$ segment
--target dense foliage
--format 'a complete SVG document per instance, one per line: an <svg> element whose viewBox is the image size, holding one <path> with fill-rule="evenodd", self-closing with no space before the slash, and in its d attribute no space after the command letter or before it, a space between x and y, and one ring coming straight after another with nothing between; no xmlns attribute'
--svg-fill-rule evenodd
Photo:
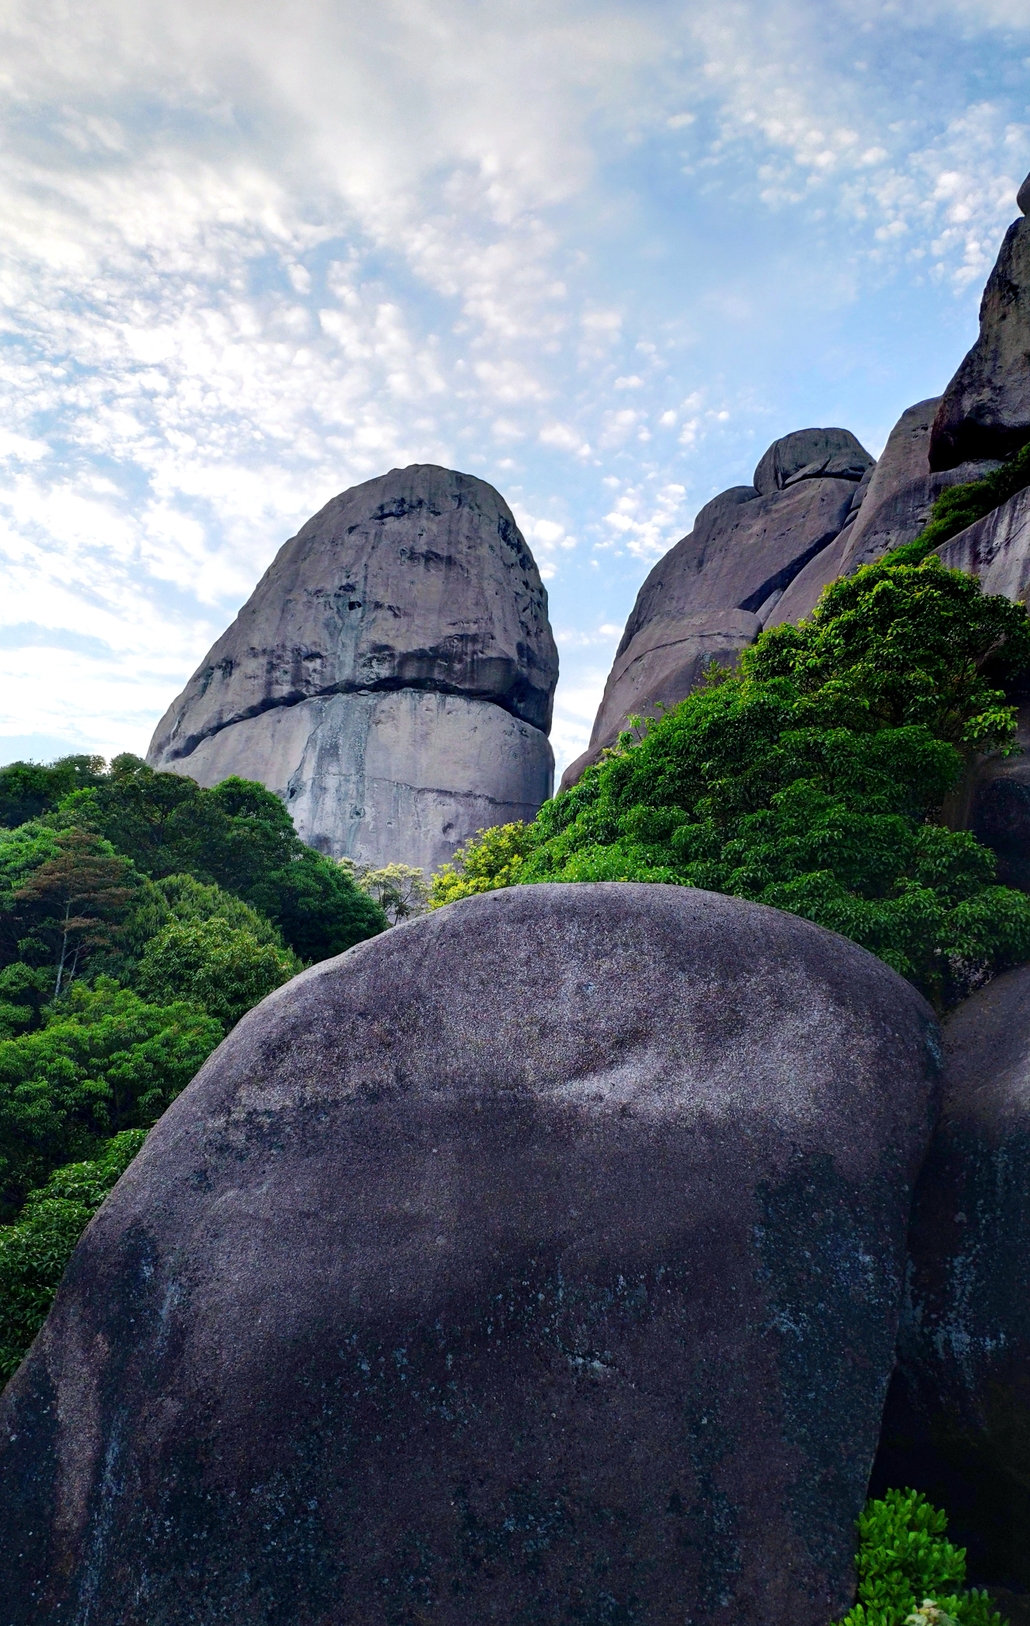
<svg viewBox="0 0 1030 1626"><path fill-rule="evenodd" d="M0 1228L0 1384L11 1376L44 1320L74 1247L89 1220L142 1145L146 1131L124 1130L105 1143L101 1156L93 1160L71 1164L53 1171L45 1186L30 1193L18 1223Z"/></svg>
<svg viewBox="0 0 1030 1626"><path fill-rule="evenodd" d="M387 926L383 911L345 869L301 843L281 802L258 784L229 779L210 792L179 775L155 773L137 758L123 755L106 768L98 758L72 758L52 765L16 764L0 772L0 900L0 1366L11 1371L43 1315L78 1232L101 1197L150 1126L243 1013L307 964L337 953Z"/></svg>
<svg viewBox="0 0 1030 1626"><path fill-rule="evenodd" d="M766 631L741 657L736 672L714 671L705 686L620 745L542 809L533 824L485 832L434 880L433 905L498 886L545 881L638 880L693 885L766 903L810 918L869 947L945 1009L987 976L1030 957L1030 896L996 884L995 857L969 833L948 826L978 752L1006 749L1015 728L1014 688L1030 665L1030 626L1023 606L983 593L976 579L944 568L933 554L916 563L895 554L829 586L809 621Z"/></svg>
<svg viewBox="0 0 1030 1626"><path fill-rule="evenodd" d="M845 1616L841 1626L949 1626L1002 1626L1001 1616L993 1611L987 1593L963 1589L966 1573L965 1551L946 1540L947 1517L915 1490L891 1490L880 1500L869 1502L858 1522L859 1546L856 1562L858 1581L856 1606Z"/></svg>

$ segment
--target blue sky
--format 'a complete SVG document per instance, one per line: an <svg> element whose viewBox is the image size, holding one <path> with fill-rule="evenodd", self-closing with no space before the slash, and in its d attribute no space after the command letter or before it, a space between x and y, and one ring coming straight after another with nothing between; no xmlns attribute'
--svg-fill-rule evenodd
<svg viewBox="0 0 1030 1626"><path fill-rule="evenodd" d="M1024 0L730 0L726 4L578 3L574 0L340 0L94 1L8 0L0 25L4 144L0 176L0 760L72 750L144 750L155 721L250 591L279 544L334 493L399 464L433 460L488 478L510 501L546 577L562 664L553 737L560 766L582 749L622 625L644 574L714 492L746 480L770 440L808 423L849 426L875 454L904 406L942 389L975 334L977 300L1030 162L1030 13Z"/></svg>

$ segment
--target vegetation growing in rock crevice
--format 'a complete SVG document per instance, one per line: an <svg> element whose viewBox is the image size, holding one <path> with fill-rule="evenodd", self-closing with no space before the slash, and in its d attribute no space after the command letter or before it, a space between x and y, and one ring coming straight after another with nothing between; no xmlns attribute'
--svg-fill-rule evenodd
<svg viewBox="0 0 1030 1626"><path fill-rule="evenodd" d="M918 563L932 550L938 548L1030 485L1030 445L1027 445L982 480L947 487L935 501L930 521L918 537L895 551L894 557L909 563Z"/></svg>
<svg viewBox="0 0 1030 1626"><path fill-rule="evenodd" d="M932 1506L923 1495L913 1490L891 1490L880 1500L869 1502L858 1522L859 1545L856 1561L858 1584L856 1602L840 1626L951 1626L1003 1626L1001 1616L994 1610L986 1592L963 1589L966 1576L966 1552L946 1540L947 1516Z"/></svg>
<svg viewBox="0 0 1030 1626"><path fill-rule="evenodd" d="M766 903L804 916L865 945L923 990L943 1010L988 976L1030 957L1030 896L997 885L994 855L967 832L947 829L943 814L947 798L977 753L1008 748L1015 728L1014 688L1030 666L1030 626L1023 606L984 594L975 578L944 568L933 553L915 563L901 551L828 586L809 621L768 630L741 656L737 671L713 670L706 685L645 728L642 724L571 788L545 805L533 824L483 832L434 880L433 905L499 886L546 881L651 881L697 886Z"/></svg>

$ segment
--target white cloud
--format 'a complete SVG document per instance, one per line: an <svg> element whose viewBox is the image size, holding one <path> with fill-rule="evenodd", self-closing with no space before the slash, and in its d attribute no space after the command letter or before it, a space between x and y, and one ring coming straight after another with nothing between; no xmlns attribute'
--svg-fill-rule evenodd
<svg viewBox="0 0 1030 1626"><path fill-rule="evenodd" d="M504 478L553 586L583 595L584 628L597 625L588 564L572 537L606 533L615 551L641 566L683 531L686 498L753 460L755 433L772 439L770 389L723 367L760 367L770 300L796 322L798 368L820 317L798 286L816 246L815 282L846 260L856 291L911 274L971 300L991 261L1030 156L1027 110L996 67L1025 53L1030 24L1020 0L915 0L903 18L868 0L729 0L722 8L541 1L395 0L299 0L287 10L269 0L104 0L77 10L58 0L11 0L3 17L5 148L0 174L0 555L4 622L101 640L50 658L20 644L5 665L6 729L139 742L290 531L339 489L400 463L439 460ZM718 208L727 238L741 234L730 275L701 254ZM763 260L766 228L785 215L805 242ZM922 54L924 88L904 68L908 49ZM563 453L568 489L554 497L555 453ZM623 610L637 580L619 584Z"/></svg>

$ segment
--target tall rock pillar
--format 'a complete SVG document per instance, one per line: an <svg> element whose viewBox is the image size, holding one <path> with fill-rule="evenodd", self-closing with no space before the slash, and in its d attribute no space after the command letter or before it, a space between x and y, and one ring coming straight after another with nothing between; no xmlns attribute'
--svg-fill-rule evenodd
<svg viewBox="0 0 1030 1626"><path fill-rule="evenodd" d="M397 859L432 870L480 828L534 815L553 787L553 757L548 739L558 660L539 571L507 505L494 488L474 477L431 465L414 465L359 485L333 499L284 545L248 600L157 726L147 758L154 768L186 774L208 787L233 774L262 782L283 798L303 839L322 851L377 866Z"/></svg>

